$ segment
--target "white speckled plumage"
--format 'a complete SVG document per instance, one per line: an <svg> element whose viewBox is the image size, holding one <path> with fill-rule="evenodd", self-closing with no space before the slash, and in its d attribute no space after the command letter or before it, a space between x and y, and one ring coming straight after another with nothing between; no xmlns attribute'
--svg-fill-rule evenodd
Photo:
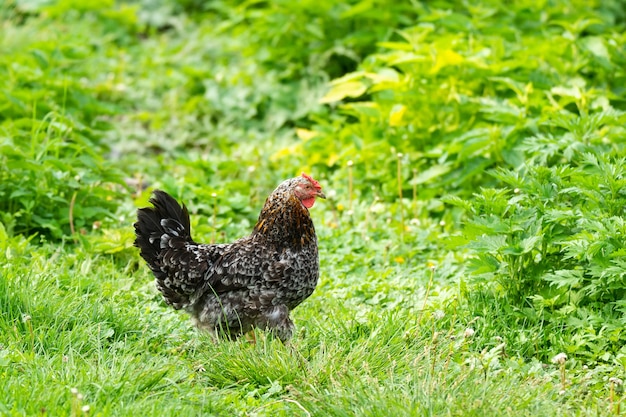
<svg viewBox="0 0 626 417"><path fill-rule="evenodd" d="M267 199L252 233L230 244L197 244L191 237L188 210L165 192L156 190L150 200L154 207L138 209L138 220L135 224L136 238L135 244L155 275L157 288L161 291L166 302L177 309L185 309L192 317L197 326L230 338L235 338L255 327L270 330L284 342L291 338L294 327L288 313L312 294L318 281L319 267L317 240L313 223L308 211L316 197L325 198L317 181L304 174L281 183Z"/></svg>

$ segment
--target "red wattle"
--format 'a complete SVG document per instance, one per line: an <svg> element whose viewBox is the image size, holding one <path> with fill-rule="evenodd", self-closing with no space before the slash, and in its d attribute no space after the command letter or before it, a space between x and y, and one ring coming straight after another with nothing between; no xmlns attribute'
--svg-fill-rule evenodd
<svg viewBox="0 0 626 417"><path fill-rule="evenodd" d="M310 208L314 205L315 199L314 197L310 197L312 198L307 198L302 200L303 205L308 208Z"/></svg>

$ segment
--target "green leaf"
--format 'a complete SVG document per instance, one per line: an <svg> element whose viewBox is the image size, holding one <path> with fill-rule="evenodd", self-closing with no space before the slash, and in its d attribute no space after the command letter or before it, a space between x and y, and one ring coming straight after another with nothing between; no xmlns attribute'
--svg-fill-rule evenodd
<svg viewBox="0 0 626 417"><path fill-rule="evenodd" d="M409 183L413 185L417 185L425 183L435 179L444 175L451 171L452 168L450 164L443 165L435 165L429 168L424 171L419 172Z"/></svg>
<svg viewBox="0 0 626 417"><path fill-rule="evenodd" d="M581 269L577 269L575 270L557 270L552 273L548 273L544 275L543 279L550 283L558 288L566 287L571 288L579 288L583 283L583 277L584 271Z"/></svg>

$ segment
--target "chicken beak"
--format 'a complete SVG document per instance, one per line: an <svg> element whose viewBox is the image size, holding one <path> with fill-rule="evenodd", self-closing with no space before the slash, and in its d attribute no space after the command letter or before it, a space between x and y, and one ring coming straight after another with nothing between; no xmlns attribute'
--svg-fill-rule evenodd
<svg viewBox="0 0 626 417"><path fill-rule="evenodd" d="M323 198L321 199L326 199L326 197L324 193L320 190L318 190L316 194L316 197Z"/></svg>

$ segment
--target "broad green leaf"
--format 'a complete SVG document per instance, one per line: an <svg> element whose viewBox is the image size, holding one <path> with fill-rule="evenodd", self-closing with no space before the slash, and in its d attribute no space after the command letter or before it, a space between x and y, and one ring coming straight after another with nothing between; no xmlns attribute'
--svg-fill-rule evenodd
<svg viewBox="0 0 626 417"><path fill-rule="evenodd" d="M543 279L547 281L558 288L566 287L573 288L579 288L583 281L583 276L584 272L581 268L576 270L559 270L544 275Z"/></svg>
<svg viewBox="0 0 626 417"><path fill-rule="evenodd" d="M460 64L464 62L464 57L451 49L447 49L442 51L438 51L436 56L434 65L430 71L431 74L436 74L442 69L448 66L455 66Z"/></svg>
<svg viewBox="0 0 626 417"><path fill-rule="evenodd" d="M333 103L342 100L347 97L351 97L353 98L358 97L364 94L367 90L367 86L363 83L359 81L350 81L334 84L328 92L321 98L319 102L323 104Z"/></svg>
<svg viewBox="0 0 626 417"><path fill-rule="evenodd" d="M435 165L429 168L424 171L419 172L415 178L411 179L410 184L423 184L448 173L452 168L450 164Z"/></svg>
<svg viewBox="0 0 626 417"><path fill-rule="evenodd" d="M608 50L605 44L604 38L597 36L592 36L583 38L582 42L586 49L595 55L610 61L610 55Z"/></svg>
<svg viewBox="0 0 626 417"><path fill-rule="evenodd" d="M522 254L528 253L535 249L536 249L537 245L541 242L542 238L541 236L532 236L522 240L520 245L522 250Z"/></svg>
<svg viewBox="0 0 626 417"><path fill-rule="evenodd" d="M399 104L393 106L390 112L389 117L389 126L394 127L400 126L404 124L403 119L405 113L407 109L405 105Z"/></svg>

